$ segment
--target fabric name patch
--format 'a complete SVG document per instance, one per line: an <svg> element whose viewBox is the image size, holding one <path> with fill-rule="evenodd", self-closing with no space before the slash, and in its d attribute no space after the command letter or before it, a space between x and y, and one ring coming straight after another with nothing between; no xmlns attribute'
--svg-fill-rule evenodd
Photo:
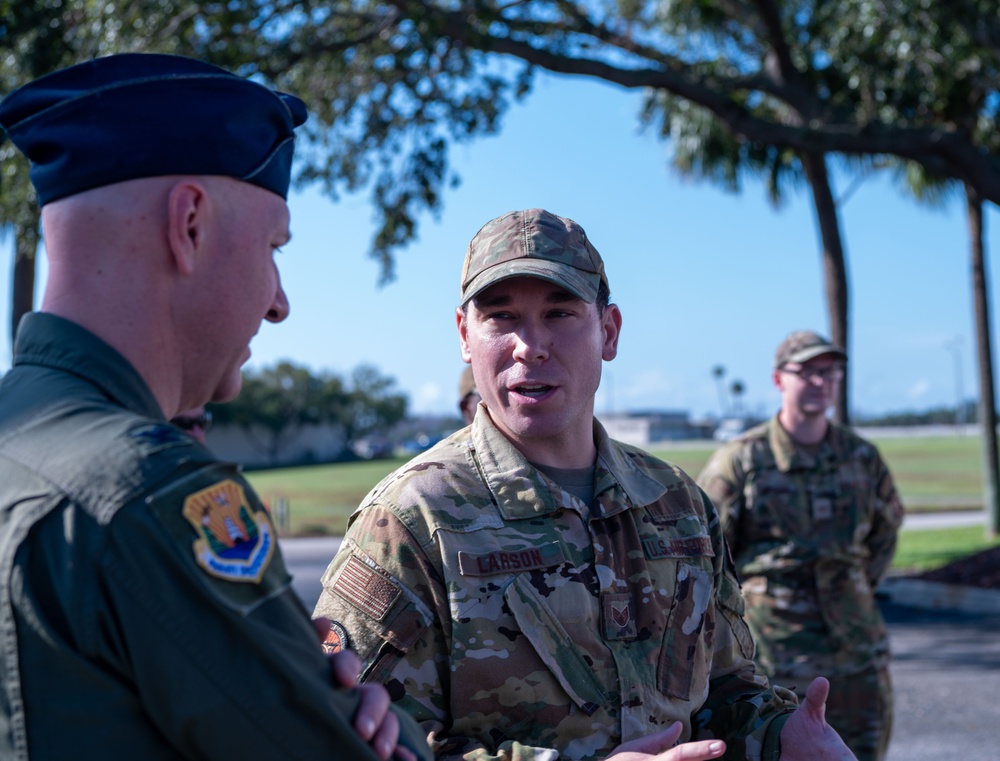
<svg viewBox="0 0 1000 761"><path fill-rule="evenodd" d="M385 616L401 593L400 589L390 580L355 556L351 556L340 573L334 585L334 590L345 599L363 612L376 620L380 620Z"/></svg>
<svg viewBox="0 0 1000 761"><path fill-rule="evenodd" d="M234 481L228 479L188 496L184 502L182 513L195 529L198 535L192 546L197 563L213 576L231 581L259 583L274 552L275 538L266 516L253 510L250 506L242 487Z"/></svg>
<svg viewBox="0 0 1000 761"><path fill-rule="evenodd" d="M677 538L667 538L653 535L641 537L644 553L647 559L653 559L702 556L715 556L710 537L704 536Z"/></svg>
<svg viewBox="0 0 1000 761"><path fill-rule="evenodd" d="M559 544L553 541L541 547L510 551L497 550L481 555L459 550L458 556L460 573L464 576L488 576L513 571L523 571L550 567L566 562Z"/></svg>

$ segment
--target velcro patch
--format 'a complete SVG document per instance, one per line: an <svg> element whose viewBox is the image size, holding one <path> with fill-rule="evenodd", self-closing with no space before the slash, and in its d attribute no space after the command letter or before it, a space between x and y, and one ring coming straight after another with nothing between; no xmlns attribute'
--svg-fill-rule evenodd
<svg viewBox="0 0 1000 761"><path fill-rule="evenodd" d="M321 644L323 651L328 654L335 654L347 649L350 647L350 641L345 627L339 621L330 621L330 628L326 636Z"/></svg>
<svg viewBox="0 0 1000 761"><path fill-rule="evenodd" d="M259 583L274 552L276 541L266 515L255 511L250 505L241 485L229 478L186 497L182 511L184 516L194 528L198 536L192 546L197 563L212 575L229 581Z"/></svg>
<svg viewBox="0 0 1000 761"><path fill-rule="evenodd" d="M367 615L376 620L381 620L391 608L402 592L389 578L370 567L357 557L351 556L340 573L334 585L334 590L345 599Z"/></svg>
<svg viewBox="0 0 1000 761"><path fill-rule="evenodd" d="M714 553L710 537L706 536L701 536L678 538L665 537L657 535L647 535L640 538L646 558L652 560L666 558L689 557L713 557Z"/></svg>
<svg viewBox="0 0 1000 761"><path fill-rule="evenodd" d="M552 542L537 548L533 547L512 551L496 550L483 554L459 551L458 556L460 573L464 576L479 577L551 567L566 562L561 548L557 542Z"/></svg>
<svg viewBox="0 0 1000 761"><path fill-rule="evenodd" d="M603 638L607 641L634 640L637 635L633 598L629 593L602 593L601 597Z"/></svg>
<svg viewBox="0 0 1000 761"><path fill-rule="evenodd" d="M833 501L828 497L815 497L812 502L812 509L814 521L824 521L832 519L833 515Z"/></svg>

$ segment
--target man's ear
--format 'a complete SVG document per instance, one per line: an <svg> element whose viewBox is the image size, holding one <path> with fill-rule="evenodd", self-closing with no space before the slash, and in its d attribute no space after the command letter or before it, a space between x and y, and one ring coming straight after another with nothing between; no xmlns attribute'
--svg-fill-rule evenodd
<svg viewBox="0 0 1000 761"><path fill-rule="evenodd" d="M468 317L460 306L456 310L456 322L460 338L461 353L463 361L467 363L471 363L471 355L468 342L467 333L468 328L467 323Z"/></svg>
<svg viewBox="0 0 1000 761"><path fill-rule="evenodd" d="M170 250L176 267L185 276L193 273L198 260L198 255L206 240L206 225L209 214L205 186L195 180L184 180L176 184L170 189L167 200L168 208L167 237Z"/></svg>
<svg viewBox="0 0 1000 761"><path fill-rule="evenodd" d="M605 361L612 361L617 355L618 342L622 324L622 318L620 310L613 302L606 307L601 318L603 336L602 359Z"/></svg>

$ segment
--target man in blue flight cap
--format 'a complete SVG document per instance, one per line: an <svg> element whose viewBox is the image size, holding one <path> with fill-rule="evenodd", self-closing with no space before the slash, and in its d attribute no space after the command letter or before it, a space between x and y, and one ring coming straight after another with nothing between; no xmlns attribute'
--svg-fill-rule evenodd
<svg viewBox="0 0 1000 761"><path fill-rule="evenodd" d="M179 411L237 395L250 340L264 321L281 322L289 308L272 254L289 240L288 192L295 129L307 119L303 102L197 60L173 56L130 54L92 60L36 79L0 101L0 128L31 162L31 176L40 204L50 270L41 310L20 323L12 368L0 387L0 757L7 759L112 758L153 759L429 758L427 747L412 721L391 709L385 690L341 686L357 677L357 659L326 661L310 618L292 590L270 518L236 467L220 461L166 421Z"/></svg>

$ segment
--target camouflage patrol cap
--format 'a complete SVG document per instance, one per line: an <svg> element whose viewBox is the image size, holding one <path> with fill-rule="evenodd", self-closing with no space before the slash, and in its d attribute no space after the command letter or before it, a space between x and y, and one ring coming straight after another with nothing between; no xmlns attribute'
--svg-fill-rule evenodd
<svg viewBox="0 0 1000 761"><path fill-rule="evenodd" d="M812 331L795 331L788 335L779 346L775 354L774 367L778 369L791 362L798 363L804 363L816 357L826 354L836 354L846 360L847 355L845 350Z"/></svg>
<svg viewBox="0 0 1000 761"><path fill-rule="evenodd" d="M559 285L588 303L595 303L600 283L607 283L602 259L580 226L570 219L559 217L541 208L507 213L486 223L473 238L468 247L461 280L461 304L465 305L469 300L488 287L504 279L521 276L537 277Z"/></svg>

